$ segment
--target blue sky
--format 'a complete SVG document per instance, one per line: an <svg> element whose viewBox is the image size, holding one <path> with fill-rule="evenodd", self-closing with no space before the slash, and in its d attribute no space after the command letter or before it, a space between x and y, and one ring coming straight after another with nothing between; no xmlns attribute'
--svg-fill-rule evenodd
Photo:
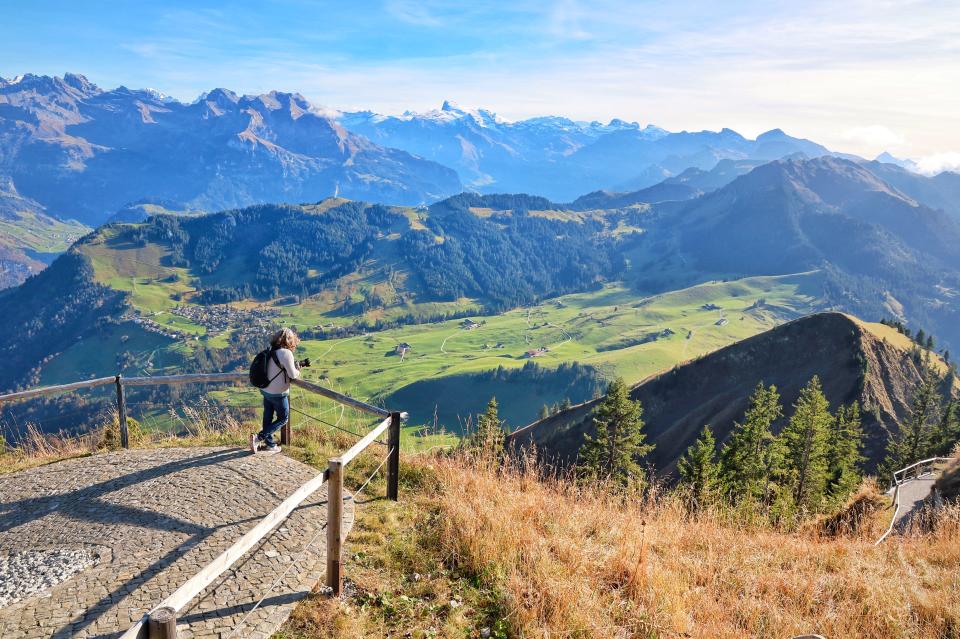
<svg viewBox="0 0 960 639"><path fill-rule="evenodd" d="M444 99L493 110L509 120L550 113L603 121L616 116L677 130L732 128L751 136L775 126L836 148L872 156L883 149L932 162L960 163L960 3L911 1L707 2L445 2L396 0L343 2L284 0L224 4L208 2L94 2L30 0L4 3L0 25L0 74L80 72L101 86L151 87L187 101L218 85L246 94L277 90L299 91L315 103L340 110L366 108L387 113L437 108Z"/></svg>

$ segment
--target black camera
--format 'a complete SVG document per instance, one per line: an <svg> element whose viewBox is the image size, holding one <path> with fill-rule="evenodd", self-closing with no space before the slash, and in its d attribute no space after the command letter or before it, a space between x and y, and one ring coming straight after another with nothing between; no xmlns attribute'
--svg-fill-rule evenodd
<svg viewBox="0 0 960 639"><path fill-rule="evenodd" d="M306 358L298 362L298 366L299 368L310 367L311 363L309 358Z"/></svg>

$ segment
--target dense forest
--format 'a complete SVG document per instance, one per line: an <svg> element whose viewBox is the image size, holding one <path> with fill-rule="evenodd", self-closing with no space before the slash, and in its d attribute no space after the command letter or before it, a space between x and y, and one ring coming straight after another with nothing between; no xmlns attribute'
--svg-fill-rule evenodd
<svg viewBox="0 0 960 639"><path fill-rule="evenodd" d="M442 217L428 219L427 225L433 232L410 232L403 237L403 249L409 263L423 280L430 294L440 299L454 299L461 296L486 298L492 307L505 308L568 292L587 289L599 285L600 281L623 269L623 260L612 241L599 238L603 226L595 222L582 223L560 222L516 213L494 220L480 218L464 210L455 210ZM435 242L434 234L445 238L443 242Z"/></svg>
<svg viewBox="0 0 960 639"><path fill-rule="evenodd" d="M350 201L316 215L296 206L262 205L195 218L156 216L146 224L124 230L125 238L142 245L155 241L170 247L170 266L188 267L199 277L197 302L214 304L249 298L273 298L283 295L306 296L318 292L333 279L355 270L372 255L376 241L399 224L402 261L418 278L428 299L452 300L466 295L480 299L492 309L500 309L558 294L591 288L623 267L615 241L601 236L604 227L598 222L574 223L527 216L524 207L550 203L530 196L462 196L443 203L444 213L426 219L427 230L412 230L402 214L383 206ZM471 214L467 208L477 202L489 206L496 197L506 200L496 205L516 205L512 215L486 219Z"/></svg>

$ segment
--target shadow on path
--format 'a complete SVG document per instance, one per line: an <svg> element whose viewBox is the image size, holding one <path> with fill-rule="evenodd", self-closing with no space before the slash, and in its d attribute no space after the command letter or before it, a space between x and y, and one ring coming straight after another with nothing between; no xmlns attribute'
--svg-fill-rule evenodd
<svg viewBox="0 0 960 639"><path fill-rule="evenodd" d="M114 524L119 522L190 534L199 534L209 529L152 511L139 509L101 501L102 497L130 486L188 469L223 463L250 454L243 450L219 450L208 453L151 467L68 492L43 497L0 503L0 532L5 532L55 512L67 517ZM74 472L70 469L64 472Z"/></svg>

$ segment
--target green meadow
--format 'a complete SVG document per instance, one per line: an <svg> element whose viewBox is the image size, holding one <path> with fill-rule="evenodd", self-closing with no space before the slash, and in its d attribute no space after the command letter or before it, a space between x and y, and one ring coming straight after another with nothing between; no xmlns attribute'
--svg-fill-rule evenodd
<svg viewBox="0 0 960 639"><path fill-rule="evenodd" d="M465 328L462 319L413 324L336 339L302 341L300 356L311 358L313 366L305 371L306 378L362 399L411 413L410 430L424 424L459 432L470 416L481 410L491 395L497 395L511 428L521 426L535 418L541 406L589 398L567 396L565 389L524 381L498 382L480 374L501 368L517 370L532 359L547 373L566 361L588 366L603 379L623 376L629 384L821 308L822 275L817 272L710 282L647 297L623 284L609 284L595 291L566 295L494 315L480 315L480 306L471 299L442 302L419 299L407 273L397 267L393 238L385 235L374 259L319 294L292 304L281 300L232 303L237 310L268 307L278 313L276 323L308 329L354 326L357 321L393 320L409 314L424 317L473 312L474 328ZM43 368L43 383L58 383L82 370L86 375L115 370L118 351L123 351L126 374L157 374L190 371L195 346L226 347L233 329L211 336L204 326L170 312L178 305L190 305L196 276L187 269L169 267L165 249L156 244L138 245L121 240L109 226L81 249L91 258L98 281L128 293L135 316L186 336L175 341L127 321L68 349ZM220 389L210 394L220 401L251 407L259 403L255 392ZM373 294L389 303L372 309L350 312L351 304Z"/></svg>
<svg viewBox="0 0 960 639"><path fill-rule="evenodd" d="M7 218L0 216L0 244L28 251L35 257L44 261L49 261L57 254L65 251L80 237L89 232L90 228L76 221L64 221L48 216L27 211L19 211L12 217Z"/></svg>
<svg viewBox="0 0 960 639"><path fill-rule="evenodd" d="M629 384L817 309L820 274L815 272L794 275L750 278L727 282L712 282L651 297L642 297L616 284L594 292L562 296L536 306L515 309L498 315L473 317L481 326L468 331L459 320L409 326L337 340L305 341L301 348L315 364L307 375L355 396L381 401L413 382L458 376L465 382L444 394L471 407L463 417L490 398L472 396L470 373L523 366L529 359L527 352L545 349L533 359L544 368L555 368L563 362L577 362L595 367L606 379L622 375ZM400 407L420 417L432 414L436 401L428 395L419 404ZM411 349L401 357L395 350L403 342ZM516 400L522 400L522 390L510 389ZM536 412L544 402L535 402L529 408Z"/></svg>

